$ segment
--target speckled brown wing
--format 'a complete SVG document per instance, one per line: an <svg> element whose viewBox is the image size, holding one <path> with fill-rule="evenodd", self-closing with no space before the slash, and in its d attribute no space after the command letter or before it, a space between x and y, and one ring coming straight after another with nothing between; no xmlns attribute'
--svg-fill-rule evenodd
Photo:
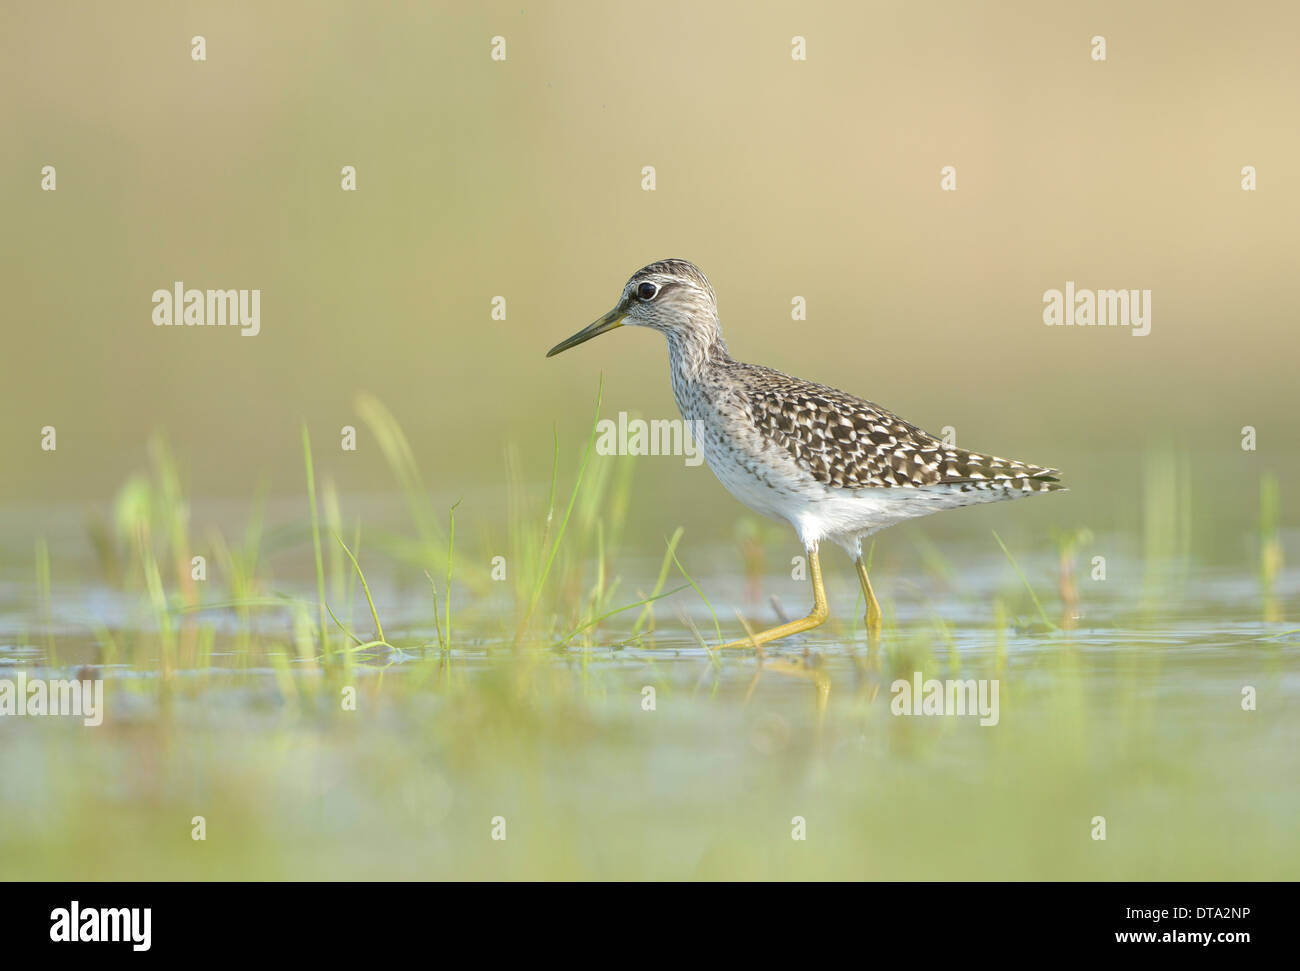
<svg viewBox="0 0 1300 971"><path fill-rule="evenodd" d="M1049 491L1058 488L1055 470L947 446L940 440L877 405L841 391L795 378L774 370L749 366L757 374L747 375L745 401L754 425L767 440L786 450L803 469L824 485L843 489L948 487L1018 489L1025 491Z"/></svg>

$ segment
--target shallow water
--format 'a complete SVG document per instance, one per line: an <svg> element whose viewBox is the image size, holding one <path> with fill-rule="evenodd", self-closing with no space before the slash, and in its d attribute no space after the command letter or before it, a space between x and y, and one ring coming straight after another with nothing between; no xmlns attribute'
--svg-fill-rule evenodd
<svg viewBox="0 0 1300 971"><path fill-rule="evenodd" d="M6 878L690 878L1295 879L1300 851L1295 740L1300 733L1300 633L1278 608L1300 595L1300 569L1277 576L1269 621L1258 580L1234 568L1180 565L1142 583L1081 579L1072 630L1054 588L1054 554L1018 559L1044 606L1041 618L1005 557L975 539L944 550L961 568L952 576L886 564L874 572L888 624L879 648L868 647L851 569L827 562L833 622L766 652L708 652L691 628L714 644L713 614L689 588L655 605L653 636L625 645L639 608L570 640L538 638L517 651L502 636L496 601L459 592L453 650L438 651L426 589L377 568L370 584L391 645L357 654L351 671L328 676L293 646L291 609L262 608L248 625L230 608L175 615L179 661L163 667L156 627L136 595L90 580L52 584L47 608L34 585L12 576L0 588L0 678L103 678L106 716L99 728L70 717L0 717L0 875ZM786 614L799 615L807 584L764 574L756 600L750 579L727 570L732 551L695 556L725 637L740 633L737 611L760 626L778 620L770 595ZM924 679L997 682L997 724L981 725L979 715L897 715L892 702L917 673ZM617 564L629 591L653 585L657 563L630 559ZM1110 576L1143 576L1135 561L1112 558ZM368 631L365 601L355 602L348 622ZM310 578L280 591L311 599ZM195 816L205 817L206 841L191 839ZM1242 710L1244 688L1256 692L1256 710ZM345 689L356 689L356 710L343 710ZM240 632L261 631L251 648ZM995 602L1010 608L999 626Z"/></svg>

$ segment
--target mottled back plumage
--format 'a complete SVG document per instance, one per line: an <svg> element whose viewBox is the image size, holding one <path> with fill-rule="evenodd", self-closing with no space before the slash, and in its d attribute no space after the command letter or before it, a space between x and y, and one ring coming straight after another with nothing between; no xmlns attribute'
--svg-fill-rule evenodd
<svg viewBox="0 0 1300 971"><path fill-rule="evenodd" d="M1007 484L1049 492L1057 471L953 447L874 403L833 388L805 381L765 367L737 363L734 376L743 378L742 385L754 425L771 441L786 451L819 482L840 489L919 487L945 485L985 488Z"/></svg>

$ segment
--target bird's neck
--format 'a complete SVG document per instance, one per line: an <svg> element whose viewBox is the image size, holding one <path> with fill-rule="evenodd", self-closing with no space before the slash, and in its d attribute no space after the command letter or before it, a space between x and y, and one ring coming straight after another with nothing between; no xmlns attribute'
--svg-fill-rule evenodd
<svg viewBox="0 0 1300 971"><path fill-rule="evenodd" d="M726 345L722 337L721 328L716 316L711 315L691 328L667 332L671 369L675 386L680 382L687 384L695 383L712 367L730 361Z"/></svg>

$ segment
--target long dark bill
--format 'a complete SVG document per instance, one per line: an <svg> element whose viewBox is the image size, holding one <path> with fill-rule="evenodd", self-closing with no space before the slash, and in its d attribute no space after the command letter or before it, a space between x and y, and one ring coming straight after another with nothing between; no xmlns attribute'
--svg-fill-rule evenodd
<svg viewBox="0 0 1300 971"><path fill-rule="evenodd" d="M548 358L585 342L601 334L621 326L627 313L621 306L615 308L588 326L553 347L547 354Z"/></svg>

